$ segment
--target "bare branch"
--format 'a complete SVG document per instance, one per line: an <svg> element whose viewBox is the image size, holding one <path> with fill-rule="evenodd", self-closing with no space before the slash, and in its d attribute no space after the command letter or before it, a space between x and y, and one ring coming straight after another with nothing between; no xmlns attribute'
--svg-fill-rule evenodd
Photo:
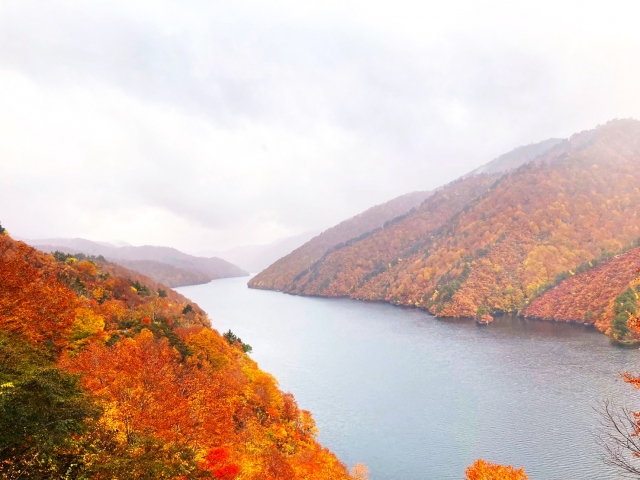
<svg viewBox="0 0 640 480"><path fill-rule="evenodd" d="M600 427L595 439L604 451L603 460L605 464L620 469L626 478L640 478L640 425L634 412L627 407L614 405L610 400L605 400L597 410L600 415Z"/></svg>

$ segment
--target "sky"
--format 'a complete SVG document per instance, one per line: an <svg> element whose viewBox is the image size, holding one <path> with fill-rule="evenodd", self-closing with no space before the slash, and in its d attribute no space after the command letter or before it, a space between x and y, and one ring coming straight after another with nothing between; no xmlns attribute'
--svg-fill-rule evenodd
<svg viewBox="0 0 640 480"><path fill-rule="evenodd" d="M111 1L107 2L2 0L0 4L0 223L14 236L29 238L79 237L97 240L173 246L191 253L272 241L311 230L323 230L374 205L408 192L436 188L516 147L554 137L565 137L615 118L640 117L640 38L638 1L401 1L164 1Z"/></svg>

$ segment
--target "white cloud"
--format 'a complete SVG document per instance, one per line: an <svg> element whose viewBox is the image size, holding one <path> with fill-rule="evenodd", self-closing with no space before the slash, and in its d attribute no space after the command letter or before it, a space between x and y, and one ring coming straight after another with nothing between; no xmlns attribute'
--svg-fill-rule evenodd
<svg viewBox="0 0 640 480"><path fill-rule="evenodd" d="M82 2L78 1L6 2L0 6L0 221L16 234L28 237L77 236L98 239L124 239L136 244L169 244L192 251L271 241L280 236L327 227L374 204L409 191L436 187L516 146L589 128L615 117L640 116L637 18L640 6L636 1L531 3L495 1L413 2L342 2Z"/></svg>

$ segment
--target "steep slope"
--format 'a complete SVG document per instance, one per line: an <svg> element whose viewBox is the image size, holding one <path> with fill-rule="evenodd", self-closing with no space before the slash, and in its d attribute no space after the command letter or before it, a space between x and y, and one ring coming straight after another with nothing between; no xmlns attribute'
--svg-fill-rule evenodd
<svg viewBox="0 0 640 480"><path fill-rule="evenodd" d="M147 263L129 264L130 268L135 269L136 265L142 268L141 273L149 275L156 281L175 286L190 285L194 283L181 283L195 279L201 279L195 283L206 283L214 279L244 276L249 274L235 265L222 259L214 257L209 258L189 255L171 247L145 246L138 247L130 246L117 247L101 242L95 242L83 239L43 239L39 240L25 240L29 244L47 252L61 251L69 254L81 253L97 256L102 255L107 259L116 262L128 262L147 261L158 262L168 266L164 268L156 263L151 269L151 264Z"/></svg>
<svg viewBox="0 0 640 480"><path fill-rule="evenodd" d="M249 287L281 290L287 292L314 295L345 296L352 293L367 280L383 272L402 257L416 250L429 241L429 236L455 215L468 203L485 191L503 173L526 163L547 152L559 143L559 139L550 139L539 143L517 148L495 159L456 182L441 188L436 197L428 200L414 212L405 211L406 218L391 219L366 230L349 232L339 237L328 235L358 218L349 220L329 230L264 271L249 282Z"/></svg>
<svg viewBox="0 0 640 480"><path fill-rule="evenodd" d="M9 478L171 478L266 479L349 479L345 466L315 440L315 425L309 413L298 408L292 395L280 391L274 378L262 371L246 354L247 346L230 333L223 336L211 328L205 312L174 291L166 291L147 278L110 263L43 254L22 243L0 235L0 381L2 397L0 401L1 450L0 469Z"/></svg>
<svg viewBox="0 0 640 480"><path fill-rule="evenodd" d="M640 247L636 247L625 253L599 263L591 262L585 265L586 270L571 276L562 281L556 286L535 299L531 303L524 311L524 316L528 318L570 322L582 322L593 325L602 331L607 332L611 327L612 320L615 315L615 301L629 287L635 288L635 281L640 263Z"/></svg>
<svg viewBox="0 0 640 480"><path fill-rule="evenodd" d="M551 148L518 168L503 175L489 188L491 182L468 189L465 195L445 197L451 192L483 181L483 177L471 176L445 187L404 218L330 249L298 274L285 270L282 276L264 284L260 275L250 285L264 289L277 285L278 289L293 293L329 296L348 296L359 299L384 301L421 307L441 316L473 316L480 311L497 312L519 312L561 273L601 256L605 252L616 252L640 236L640 217L635 207L640 201L640 122L633 120L616 120L592 130L579 133L560 143L550 142ZM504 165L503 158L495 161Z"/></svg>
<svg viewBox="0 0 640 480"><path fill-rule="evenodd" d="M391 268L372 279L351 295L355 298L383 300L406 305L416 305L442 316L472 316L481 308L491 311L518 311L560 273L600 256L603 251L616 251L640 236L640 218L635 208L640 201L640 122L620 119L593 130L574 135L531 163L506 175L489 191L471 204L426 245Z"/></svg>
<svg viewBox="0 0 640 480"><path fill-rule="evenodd" d="M443 225L454 217L471 201L486 191L497 180L498 176L478 175L447 185L428 198L414 211L385 224L381 229L375 230L350 242L333 247L317 262L304 272L298 275L284 291L309 295L346 296L353 292L370 278L381 273L395 263L397 259L408 255L419 247Z"/></svg>
<svg viewBox="0 0 640 480"><path fill-rule="evenodd" d="M288 255L273 264L250 280L249 287L280 290L287 288L298 274L309 268L312 264L321 258L330 248L381 227L384 223L404 214L421 204L432 192L412 192L371 208L325 231Z"/></svg>

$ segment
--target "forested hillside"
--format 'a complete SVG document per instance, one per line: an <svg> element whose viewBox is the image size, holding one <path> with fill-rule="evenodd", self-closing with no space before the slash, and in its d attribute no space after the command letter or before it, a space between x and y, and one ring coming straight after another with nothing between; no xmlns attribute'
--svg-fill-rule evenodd
<svg viewBox="0 0 640 480"><path fill-rule="evenodd" d="M434 192L415 192L397 198L384 204L374 207L351 219L347 220L328 230L277 262L251 280L248 285L253 288L273 289L290 292L298 291L310 294L318 294L318 285L304 285L307 280L316 281L318 274L309 276L310 271L317 269L320 261L335 251L356 245L358 241L368 237L392 222L403 221L403 231L413 238L404 238L402 232L397 233L394 239L383 239L389 232L382 233L379 238L381 252L374 254L375 258L358 258L362 251L359 245L353 247L361 252L345 251L340 254L355 259L358 264L343 265L340 259L332 254L331 261L336 265L328 267L328 271L334 270L333 274L341 276L347 284L325 291L331 281L324 277L320 284L323 294L342 295L353 291L354 282L358 283L362 277L370 277L380 270L384 258L394 262L394 257L424 241L419 237L460 206L456 205L449 206L439 198L445 212L438 214L441 218L427 221L425 226L425 211L418 212L415 226L404 226L415 220L404 221L404 217L411 217L411 209L417 207ZM494 180L504 173L520 166L548 151L559 143L560 139L549 139L542 142L517 148L495 159L461 178L460 182L479 175L495 176ZM458 204L460 200L455 190L460 188L461 196L466 195L467 184L453 186L453 202ZM368 263L369 267L361 268L360 262ZM393 246L383 245L384 241L393 242ZM444 187L451 193L451 188L454 183ZM344 273L337 272L344 267ZM473 180L474 188L479 187ZM301 277L305 277L305 282L301 282ZM467 202L473 199L465 197ZM393 231L399 231L397 225Z"/></svg>
<svg viewBox="0 0 640 480"><path fill-rule="evenodd" d="M0 234L0 440L0 478L81 478L104 479L122 478L309 479L349 479L344 464L315 440L316 429L310 413L299 409L292 395L280 392L275 378L260 370L245 352L251 348L230 332L223 336L211 328L206 313L181 295L117 265L91 258L80 261L70 255L41 253L23 243Z"/></svg>
<svg viewBox="0 0 640 480"><path fill-rule="evenodd" d="M412 250L417 250L439 228L461 211L463 207L490 187L498 177L487 175L478 175L446 186L431 196L415 211L404 217L398 217L381 228L352 241L333 247L317 262L305 271L297 275L292 283L286 287L286 292L312 295L344 296L354 292L358 287L396 262L398 258L410 254Z"/></svg>
<svg viewBox="0 0 640 480"><path fill-rule="evenodd" d="M407 217L330 251L304 271L280 279L279 289L296 293L333 296L349 296L360 299L377 300L421 307L441 316L472 316L480 312L518 312L552 284L558 275L609 252L617 252L640 236L640 219L636 208L640 203L640 122L633 120L616 120L553 145L547 152L530 162L483 185L483 176L471 176L444 188ZM477 181L477 190L468 190L468 196L444 196L448 192L465 186ZM270 288L256 277L250 286Z"/></svg>
<svg viewBox="0 0 640 480"><path fill-rule="evenodd" d="M622 341L630 336L635 338L639 333L628 327L629 317L637 315L637 296L636 292L638 271L640 267L640 247L636 247L625 253L610 259L598 262L594 260L582 265L576 272L570 271L563 275L568 277L533 301L524 312L525 317L547 320L577 322L594 325L600 330Z"/></svg>
<svg viewBox="0 0 640 480"><path fill-rule="evenodd" d="M560 273L602 255L604 251L614 252L636 239L640 233L640 219L635 208L640 200L640 121L614 121L595 130L575 135L535 161L505 175L491 190L468 205L460 215L420 250L374 278L353 294L356 298L379 299L400 303L420 306L442 316L472 316L480 310L516 312L537 295Z"/></svg>
<svg viewBox="0 0 640 480"><path fill-rule="evenodd" d="M414 192L398 197L383 204L375 206L325 231L278 261L254 277L249 283L250 287L280 290L287 289L295 277L321 258L329 249L341 243L348 241L382 226L387 222L407 212L418 205L433 192Z"/></svg>

